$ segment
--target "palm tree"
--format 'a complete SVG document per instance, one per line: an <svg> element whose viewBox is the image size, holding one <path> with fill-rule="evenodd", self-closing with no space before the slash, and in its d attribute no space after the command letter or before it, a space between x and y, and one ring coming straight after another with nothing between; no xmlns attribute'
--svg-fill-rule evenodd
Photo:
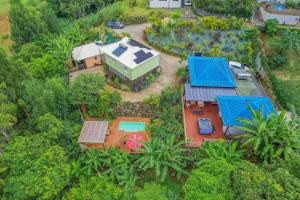
<svg viewBox="0 0 300 200"><path fill-rule="evenodd" d="M121 185L125 185L127 181L134 178L134 167L131 163L130 159L129 158L129 154L116 148L108 148L110 149L105 149L101 151L102 169L103 170L102 174L104 175L108 175L112 181L117 182Z"/></svg>
<svg viewBox="0 0 300 200"><path fill-rule="evenodd" d="M292 121L287 121L286 116L286 112L281 112L278 116L275 112L271 114L266 118L263 113L258 110L256 111L249 107L250 110L253 116L253 119L247 119L243 118L237 119L243 124L237 127L246 132L241 137L243 138L242 143L242 147L250 147L254 154L258 156L260 160L272 162L275 159L283 158L284 160L288 159L291 154L294 150L299 149L299 126Z"/></svg>
<svg viewBox="0 0 300 200"><path fill-rule="evenodd" d="M297 31L287 30L283 32L283 36L282 41L287 50L291 51L293 50L297 53L299 52L300 46L299 47L300 43L300 35Z"/></svg>
<svg viewBox="0 0 300 200"><path fill-rule="evenodd" d="M164 140L157 137L154 138L153 141L149 140L143 143L144 148L137 149L135 150L143 155L137 160L138 167L145 171L149 169L155 170L156 178L160 177L160 181L162 182L165 180L168 173L171 170L175 172L178 178L183 174L188 174L184 169L186 167L186 163L187 157L185 156L186 150L183 145L185 143L183 142L176 143L174 134L168 138Z"/></svg>

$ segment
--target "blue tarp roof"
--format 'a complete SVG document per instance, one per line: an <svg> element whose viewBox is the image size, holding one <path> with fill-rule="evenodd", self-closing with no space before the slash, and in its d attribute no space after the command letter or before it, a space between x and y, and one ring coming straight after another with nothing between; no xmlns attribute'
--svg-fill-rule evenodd
<svg viewBox="0 0 300 200"><path fill-rule="evenodd" d="M242 124L237 121L239 117L251 119L253 117L248 107L249 106L253 109L262 111L262 108L265 116L266 117L271 113L276 111L271 101L268 97L243 96L218 96L217 99L218 104L220 112L222 117L223 123L226 126L238 126Z"/></svg>
<svg viewBox="0 0 300 200"><path fill-rule="evenodd" d="M189 56L188 59L189 71L190 77L190 81L192 86L197 86L220 87L236 87L237 85L232 74L228 64L228 61L224 58L207 57L203 57Z"/></svg>

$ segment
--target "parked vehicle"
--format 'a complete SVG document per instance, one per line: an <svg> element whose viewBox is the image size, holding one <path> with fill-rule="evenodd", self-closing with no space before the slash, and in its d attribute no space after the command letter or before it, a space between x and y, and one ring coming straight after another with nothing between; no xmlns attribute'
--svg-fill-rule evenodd
<svg viewBox="0 0 300 200"><path fill-rule="evenodd" d="M193 52L193 55L199 57L203 56L203 53L201 52Z"/></svg>
<svg viewBox="0 0 300 200"><path fill-rule="evenodd" d="M232 69L236 69L248 71L250 70L249 67L248 67L245 65L238 62L230 61L229 62L229 67Z"/></svg>
<svg viewBox="0 0 300 200"><path fill-rule="evenodd" d="M108 27L112 28L113 29L123 29L124 28L124 24L120 21L116 20L112 20L108 22Z"/></svg>
<svg viewBox="0 0 300 200"><path fill-rule="evenodd" d="M192 4L191 0L185 0L185 6L191 6Z"/></svg>

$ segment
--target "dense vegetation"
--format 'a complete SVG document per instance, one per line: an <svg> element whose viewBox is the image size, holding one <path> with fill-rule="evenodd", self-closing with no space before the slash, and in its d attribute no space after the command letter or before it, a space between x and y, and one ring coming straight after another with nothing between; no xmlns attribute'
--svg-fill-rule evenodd
<svg viewBox="0 0 300 200"><path fill-rule="evenodd" d="M70 82L69 71L71 52L74 47L85 42L97 40L99 25L112 18L127 19L126 23L141 23L151 15L156 17L157 13L143 12L138 14L140 18L128 14L140 9L140 2L126 1L80 1L58 0L38 1L27 3L17 0L11 1L10 21L12 26L11 37L14 42L12 55L8 56L0 48L0 191L1 199L63 199L138 200L153 199L158 200L201 199L300 199L299 118L295 115L291 121L287 121L283 114L273 115L265 120L260 112L253 112L254 120L240 119L246 134L243 138L235 138L230 142L218 141L204 143L201 148L190 149L185 146L181 102L182 84L164 90L161 94L148 97L143 103L149 107L153 113L148 129L152 134L152 138L144 143L144 148L138 150L140 154L129 154L117 148L95 149L81 151L77 141L82 124L83 114L108 120L114 119L117 115L116 107L123 103L119 93L108 90L105 86L107 80L99 75L92 74L79 76ZM222 20L215 18L205 18L201 23L208 29L217 30L240 29L244 21L237 18ZM250 28L244 37L250 40L247 51L253 52L257 44L258 30ZM281 35L287 38L285 47L291 52L297 52L295 32ZM179 26L189 26L188 22L180 21L176 12L172 19L177 22L165 26L174 30ZM187 70L183 68L177 73L183 82L187 79ZM244 55L249 62L253 62L253 53ZM281 36L274 27L276 37ZM160 26L156 23L154 29ZM86 109L88 112L79 112Z"/></svg>
<svg viewBox="0 0 300 200"><path fill-rule="evenodd" d="M239 0L196 0L192 2L198 7L196 8L200 8L208 12L212 13L221 14L227 16L233 16L247 18L251 18L255 9L257 5L257 1L255 0L243 0L242 4Z"/></svg>
<svg viewBox="0 0 300 200"><path fill-rule="evenodd" d="M277 20L270 20L266 22L266 36L264 40L263 40L266 51L266 57L263 61L268 73L268 75L272 84L273 90L278 100L282 106L286 109L295 109L298 114L299 112L300 100L300 92L299 88L300 84L300 78L299 74L300 70L299 60L300 46L300 32L296 30L284 28L279 28ZM285 88L291 88L288 90Z"/></svg>

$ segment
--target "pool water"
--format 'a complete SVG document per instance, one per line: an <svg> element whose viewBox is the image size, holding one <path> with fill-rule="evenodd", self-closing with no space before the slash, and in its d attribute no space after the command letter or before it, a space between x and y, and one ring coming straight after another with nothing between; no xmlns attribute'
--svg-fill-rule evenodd
<svg viewBox="0 0 300 200"><path fill-rule="evenodd" d="M280 11L285 9L288 7L285 5L279 4L275 4L271 6L273 7L272 8L276 9Z"/></svg>
<svg viewBox="0 0 300 200"><path fill-rule="evenodd" d="M126 132L130 132L145 131L145 122L133 122L125 121L121 121L119 124L119 130L126 131Z"/></svg>

